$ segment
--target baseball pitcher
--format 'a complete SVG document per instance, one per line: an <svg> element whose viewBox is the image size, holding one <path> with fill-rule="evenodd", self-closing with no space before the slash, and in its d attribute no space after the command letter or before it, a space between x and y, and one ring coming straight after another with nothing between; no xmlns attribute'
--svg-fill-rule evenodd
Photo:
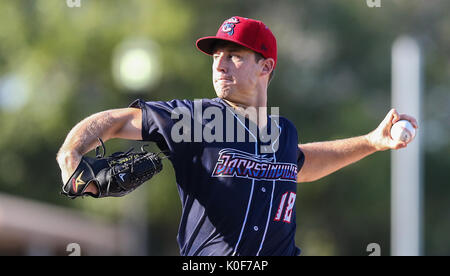
<svg viewBox="0 0 450 276"><path fill-rule="evenodd" d="M267 108L267 90L277 64L277 41L271 30L261 21L235 16L222 23L215 36L202 37L196 41L196 48L212 57L212 79L217 98L196 100L146 101L138 99L125 108L104 111L89 116L76 125L69 133L57 155L63 182L62 193L72 198L89 195L95 197L122 196L134 190L162 169L161 157L166 155L173 165L182 207L182 214L177 238L181 255L234 255L239 256L262 255L300 255L300 249L295 245L297 183L315 181L365 157L378 151L405 148L407 143L391 139L390 129L394 123L401 119L410 121L415 129L419 128L415 118L392 109L373 131L362 136L333 141L300 144L296 128L292 122ZM106 157L103 142L113 138L155 142L164 154L157 154L141 150L116 153ZM97 147L97 158L91 158L83 155Z"/></svg>

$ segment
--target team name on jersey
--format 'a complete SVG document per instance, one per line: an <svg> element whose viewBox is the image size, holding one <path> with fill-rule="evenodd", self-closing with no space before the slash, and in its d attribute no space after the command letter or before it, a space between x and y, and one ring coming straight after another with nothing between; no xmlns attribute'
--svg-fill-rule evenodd
<svg viewBox="0 0 450 276"><path fill-rule="evenodd" d="M217 163L211 177L237 177L254 179L259 180L273 180L292 181L296 181L298 169L296 164L289 163L275 162L274 161L273 157L267 158L234 149L226 148L220 151Z"/></svg>

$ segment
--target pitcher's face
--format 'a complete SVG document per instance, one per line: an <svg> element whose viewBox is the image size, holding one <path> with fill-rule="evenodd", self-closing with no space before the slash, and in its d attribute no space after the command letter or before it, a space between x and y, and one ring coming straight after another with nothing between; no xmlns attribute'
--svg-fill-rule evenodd
<svg viewBox="0 0 450 276"><path fill-rule="evenodd" d="M213 75L213 83L217 96L221 98L228 99L238 96L240 94L248 94L254 89L258 81L260 66L256 61L255 54L252 50L246 48L232 43L225 43L216 47L213 56L213 63L212 67Z"/></svg>

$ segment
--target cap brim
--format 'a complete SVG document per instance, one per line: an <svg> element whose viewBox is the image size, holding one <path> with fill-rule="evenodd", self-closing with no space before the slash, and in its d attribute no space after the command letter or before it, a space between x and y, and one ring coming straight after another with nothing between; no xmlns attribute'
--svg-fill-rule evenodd
<svg viewBox="0 0 450 276"><path fill-rule="evenodd" d="M214 50L215 43L218 41L228 41L245 47L249 49L257 52L256 50L249 46L243 43L238 42L232 39L228 39L220 37L212 36L207 36L209 37L204 37L199 39L196 41L196 45L197 49L204 53L208 55L212 55Z"/></svg>

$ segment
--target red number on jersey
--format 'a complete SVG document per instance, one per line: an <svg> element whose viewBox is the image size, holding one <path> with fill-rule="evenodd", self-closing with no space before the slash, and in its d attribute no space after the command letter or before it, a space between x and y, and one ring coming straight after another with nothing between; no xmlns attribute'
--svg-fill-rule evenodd
<svg viewBox="0 0 450 276"><path fill-rule="evenodd" d="M278 209L274 219L274 221L280 221L281 217L283 213L283 209L285 209L284 211L284 215L283 222L290 223L291 221L293 208L295 205L296 193L292 192L290 192L289 197L287 201L287 205L288 206L284 207L288 193L289 192L287 192L282 195Z"/></svg>

